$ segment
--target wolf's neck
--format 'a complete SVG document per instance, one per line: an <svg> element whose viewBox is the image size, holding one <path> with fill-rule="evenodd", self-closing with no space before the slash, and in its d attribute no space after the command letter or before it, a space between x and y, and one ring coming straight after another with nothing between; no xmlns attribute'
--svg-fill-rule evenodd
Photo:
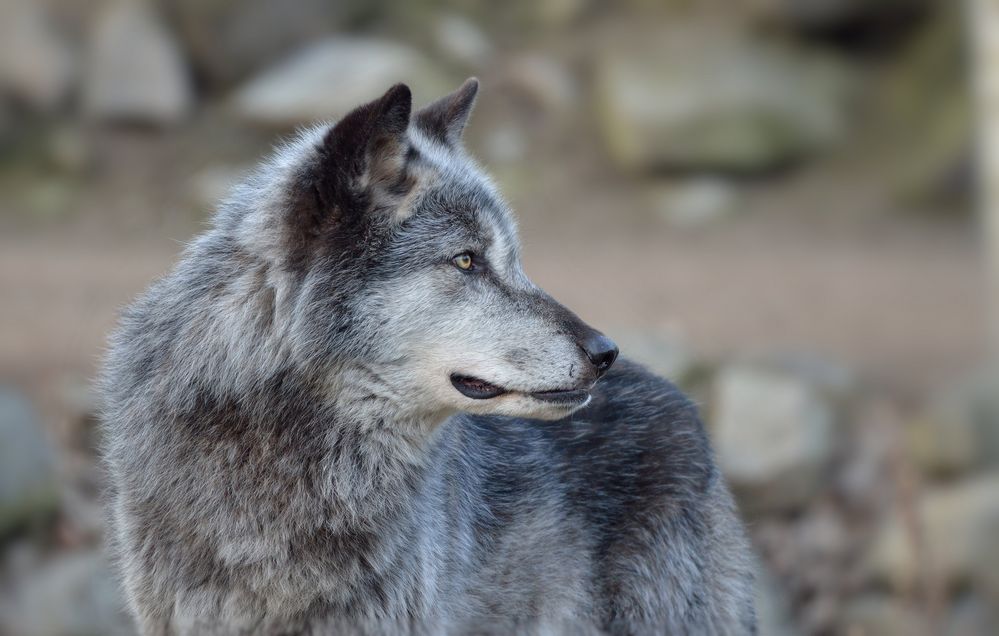
<svg viewBox="0 0 999 636"><path fill-rule="evenodd" d="M380 515L404 513L416 499L425 494L429 460L439 425L450 414L419 411L413 402L391 392L386 385L377 381L377 376L370 368L353 365L340 372L333 399L334 424L327 433L325 466L329 476L323 481L328 487L327 495L337 514L343 521L362 523Z"/></svg>

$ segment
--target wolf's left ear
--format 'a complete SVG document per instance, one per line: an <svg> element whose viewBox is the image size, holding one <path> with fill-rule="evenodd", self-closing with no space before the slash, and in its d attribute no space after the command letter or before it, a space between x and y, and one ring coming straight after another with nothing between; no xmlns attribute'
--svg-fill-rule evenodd
<svg viewBox="0 0 999 636"><path fill-rule="evenodd" d="M320 197L327 207L339 207L341 211L358 206L360 199L372 196L375 190L391 186L403 171L407 147L406 132L410 123L412 99L410 90L405 84L396 84L381 97L357 108L346 115L327 133L320 146L320 159L316 181Z"/></svg>
<svg viewBox="0 0 999 636"><path fill-rule="evenodd" d="M472 111L479 86L479 81L475 77L467 79L455 92L441 98L416 112L414 116L414 121L419 128L431 136L448 145L457 145L460 141L462 133Z"/></svg>

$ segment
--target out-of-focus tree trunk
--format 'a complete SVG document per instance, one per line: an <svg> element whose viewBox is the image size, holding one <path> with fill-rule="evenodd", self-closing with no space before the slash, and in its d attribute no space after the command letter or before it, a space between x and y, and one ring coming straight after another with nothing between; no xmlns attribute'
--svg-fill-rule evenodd
<svg viewBox="0 0 999 636"><path fill-rule="evenodd" d="M975 96L977 157L978 161L978 200L983 231L983 242L988 270L987 285L990 335L993 354L999 354L999 0L968 0L969 32L971 36L971 70Z"/></svg>

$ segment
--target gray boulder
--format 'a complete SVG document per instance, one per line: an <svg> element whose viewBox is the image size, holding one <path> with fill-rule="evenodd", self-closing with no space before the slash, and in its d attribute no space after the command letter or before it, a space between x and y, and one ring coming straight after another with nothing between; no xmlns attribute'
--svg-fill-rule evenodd
<svg viewBox="0 0 999 636"><path fill-rule="evenodd" d="M322 40L291 56L252 80L237 92L234 103L237 114L249 122L270 127L287 128L306 123L340 117L353 108L380 95L394 83L405 82L413 89L415 103L427 102L455 88L432 63L418 51L402 44L372 38L334 37Z"/></svg>
<svg viewBox="0 0 999 636"><path fill-rule="evenodd" d="M52 514L58 505L58 497L54 457L41 428L37 415L24 397L13 390L0 388L0 535Z"/></svg>
<svg viewBox="0 0 999 636"><path fill-rule="evenodd" d="M801 632L794 625L787 591L773 575L765 569L761 568L757 573L757 578L755 584L756 594L757 626L759 634L763 634L771 636L795 636Z"/></svg>
<svg viewBox="0 0 999 636"><path fill-rule="evenodd" d="M719 463L738 498L742 509L749 513L793 511L806 505L821 490L828 465L834 451L833 432L835 413L833 408L816 387L799 377L772 369L740 364L722 370L715 379L711 428Z"/></svg>
<svg viewBox="0 0 999 636"><path fill-rule="evenodd" d="M165 10L189 54L198 76L214 87L226 87L244 79L268 63L341 28L344 22L362 3L358 0L343 0L336 2L325 0L296 0L292 6L271 0L170 0L165 3Z"/></svg>
<svg viewBox="0 0 999 636"><path fill-rule="evenodd" d="M841 618L842 633L884 636L932 636L927 614L919 608L893 597L877 595L866 595L852 601L845 610Z"/></svg>
<svg viewBox="0 0 999 636"><path fill-rule="evenodd" d="M434 25L434 32L437 48L444 57L459 66L468 69L481 69L489 63L494 54L494 48L491 42L484 32L473 22L457 14L446 14L437 18Z"/></svg>
<svg viewBox="0 0 999 636"><path fill-rule="evenodd" d="M83 90L83 109L92 118L106 120L123 120L160 125L173 124L183 119L193 107L193 92L185 63L178 45L155 11L145 2L119 2L107 3L97 17L90 36L88 57Z"/></svg>
<svg viewBox="0 0 999 636"><path fill-rule="evenodd" d="M932 489L921 497L916 511L921 537L921 545L917 546L910 526L906 524L902 510L893 511L878 532L865 561L871 580L903 592L915 590L925 574L924 567L931 567L935 577L951 590L965 589L969 584L985 592L994 600L999 599L999 519L999 472L994 472L970 480Z"/></svg>
<svg viewBox="0 0 999 636"><path fill-rule="evenodd" d="M223 201L233 187L250 173L252 167L244 165L217 165L203 168L191 179L189 198L196 209L203 212L211 212Z"/></svg>
<svg viewBox="0 0 999 636"><path fill-rule="evenodd" d="M999 465L999 376L993 371L963 381L935 397L925 412L910 423L906 430L906 440L910 455L923 470L930 475L947 477L969 472L977 469Z"/></svg>
<svg viewBox="0 0 999 636"><path fill-rule="evenodd" d="M707 372L706 366L698 358L689 346L678 338L661 333L642 331L624 331L613 335L623 355L647 367L654 372L685 388L700 376Z"/></svg>
<svg viewBox="0 0 999 636"><path fill-rule="evenodd" d="M523 53L515 56L508 60L502 70L502 88L518 98L522 99L543 111L564 118L578 108L578 89L576 80L570 68L561 60L554 56L536 53Z"/></svg>
<svg viewBox="0 0 999 636"><path fill-rule="evenodd" d="M601 58L596 67L595 97L599 123L612 158L624 169L641 173L659 169L759 171L783 164L833 144L843 136L846 127L845 108L850 85L841 67L827 59L768 47L722 28L687 24L651 38L638 37Z"/></svg>
<svg viewBox="0 0 999 636"><path fill-rule="evenodd" d="M12 634L23 636L89 636L97 634L108 636L126 636L134 633L117 580L102 554L98 552L62 555L50 561L39 570L28 575L20 582L10 606L0 608L0 625L6 626Z"/></svg>
<svg viewBox="0 0 999 636"><path fill-rule="evenodd" d="M747 4L757 17L765 20L782 22L806 31L828 31L847 26L867 23L882 24L886 21L912 15L926 6L928 0L757 0Z"/></svg>
<svg viewBox="0 0 999 636"><path fill-rule="evenodd" d="M76 70L72 51L67 42L54 30L42 4L23 0L11 0L0 4L0 94L7 93L20 102L37 110L45 111L54 109L64 102L74 83Z"/></svg>
<svg viewBox="0 0 999 636"><path fill-rule="evenodd" d="M671 226L682 229L696 228L713 224L737 214L741 206L740 190L730 181L717 177L700 177L677 182L668 182L652 186L649 191L649 202L655 214Z"/></svg>

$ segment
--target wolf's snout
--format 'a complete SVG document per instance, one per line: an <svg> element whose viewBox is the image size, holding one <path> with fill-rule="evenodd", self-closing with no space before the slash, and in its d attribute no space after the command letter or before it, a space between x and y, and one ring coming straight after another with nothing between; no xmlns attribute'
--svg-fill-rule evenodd
<svg viewBox="0 0 999 636"><path fill-rule="evenodd" d="M602 376L612 365L616 359L619 352L618 348L614 342L604 335L594 330L590 330L588 334L580 340L580 345L587 357L594 366L598 377Z"/></svg>

